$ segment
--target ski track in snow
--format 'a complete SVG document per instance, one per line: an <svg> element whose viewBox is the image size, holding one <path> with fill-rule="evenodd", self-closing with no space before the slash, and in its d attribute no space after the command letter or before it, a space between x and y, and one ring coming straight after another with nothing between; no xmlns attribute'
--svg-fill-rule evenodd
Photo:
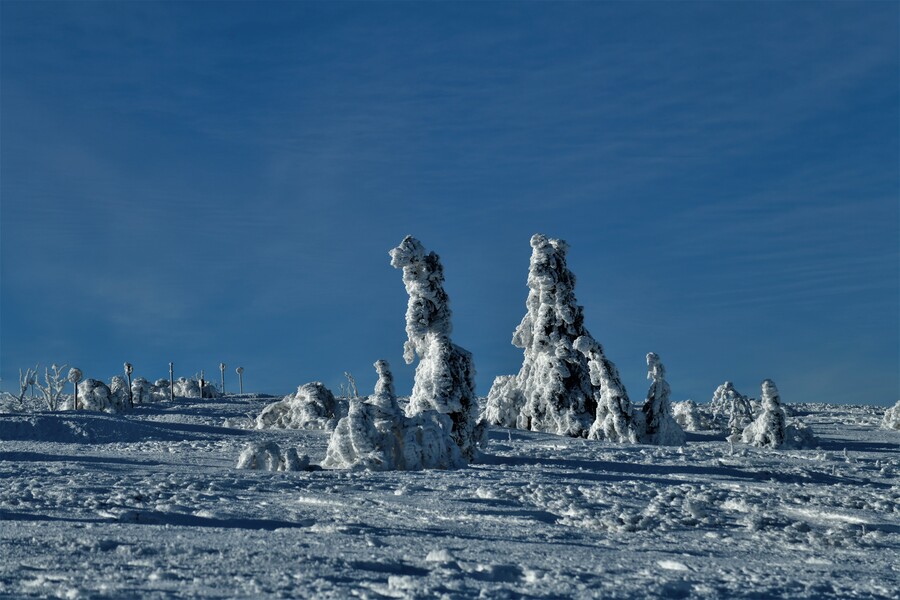
<svg viewBox="0 0 900 600"><path fill-rule="evenodd" d="M4 598L232 597L491 598L598 597L897 598L900 574L900 432L879 429L883 408L813 405L793 407L820 437L819 449L774 451L729 444L714 433L689 434L688 446L677 448L612 444L492 427L483 460L462 470L378 473L335 471L275 472L236 470L237 455L248 442L271 441L322 461L329 435L321 431L244 429L272 398L247 396L144 405L123 416L83 412L0 414L0 595Z"/></svg>

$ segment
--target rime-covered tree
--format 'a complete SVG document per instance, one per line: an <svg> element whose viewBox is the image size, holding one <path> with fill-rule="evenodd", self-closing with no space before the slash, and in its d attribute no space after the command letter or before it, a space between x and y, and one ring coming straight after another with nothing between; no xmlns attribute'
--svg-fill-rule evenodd
<svg viewBox="0 0 900 600"><path fill-rule="evenodd" d="M714 425L721 429L728 429L732 435L740 437L741 433L753 420L753 411L750 399L739 393L729 380L716 388L710 403L710 408Z"/></svg>
<svg viewBox="0 0 900 600"><path fill-rule="evenodd" d="M316 429L333 430L341 414L340 407L332 392L320 382L311 382L298 387L297 392L287 396L281 400L267 405L256 418L256 429L274 428L303 429Z"/></svg>
<svg viewBox="0 0 900 600"><path fill-rule="evenodd" d="M517 428L574 436L587 436L595 417L602 389L592 379L587 357L573 347L579 337L591 338L584 325L583 308L577 304L574 292L576 277L567 267L566 258L568 244L536 233L530 240L532 251L527 282L529 292L526 301L526 313L513 335L512 343L524 351L522 367L514 379L508 376L497 378L489 394L485 416L493 423L511 427L514 414Z"/></svg>
<svg viewBox="0 0 900 600"><path fill-rule="evenodd" d="M407 417L400 409L393 388L393 378L387 362L380 359L374 364L379 377L374 394L363 400L351 398L348 414L339 421L330 438L323 466L327 468L344 468L358 470L410 470L463 467L466 463L455 440L451 435L453 424L448 416L431 409Z"/></svg>
<svg viewBox="0 0 900 600"><path fill-rule="evenodd" d="M882 426L887 429L891 429L900 430L900 400L894 406L886 410L882 422Z"/></svg>
<svg viewBox="0 0 900 600"><path fill-rule="evenodd" d="M587 334L575 339L574 348L587 359L592 385L599 390L599 399L597 403L596 415L588 433L589 439L622 443L637 443L640 439L640 428L636 422L633 408L614 364L606 358L601 345Z"/></svg>
<svg viewBox="0 0 900 600"><path fill-rule="evenodd" d="M448 415L453 424L452 435L465 459L471 461L477 454L477 447L484 436L484 425L478 421L478 407L474 379L475 372L471 354L450 341L451 315L447 294L443 288L443 268L438 255L425 249L417 239L407 236L399 246L390 251L391 265L403 271L403 279L409 298L406 316L406 330L408 338L404 345L404 359L409 365L418 357L420 361L416 369L414 385L407 410L407 416L413 416L427 410L433 410Z"/></svg>
<svg viewBox="0 0 900 600"><path fill-rule="evenodd" d="M673 417L670 399L671 389L665 378L665 369L657 354L652 352L647 354L648 378L652 380L642 411L644 416L643 439L644 443L659 445L683 445L685 441L685 435L683 430Z"/></svg>
<svg viewBox="0 0 900 600"><path fill-rule="evenodd" d="M753 422L744 429L742 437L744 442L755 446L777 448L784 444L786 437L786 420L777 388L772 380L766 379L762 384L762 396L761 400L762 412Z"/></svg>

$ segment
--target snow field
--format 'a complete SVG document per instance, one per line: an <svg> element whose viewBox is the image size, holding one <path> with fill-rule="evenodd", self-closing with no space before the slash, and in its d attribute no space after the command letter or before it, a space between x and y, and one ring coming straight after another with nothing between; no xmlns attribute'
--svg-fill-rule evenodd
<svg viewBox="0 0 900 600"><path fill-rule="evenodd" d="M352 472L331 470L275 472L236 469L238 457L247 444L278 444L322 462L328 443L327 431L254 429L251 420L272 398L189 400L139 407L127 414L67 413L0 415L0 597L351 597L684 597L894 598L900 583L900 460L897 433L879 428L884 411L868 407L794 405L794 410L817 431L820 447L812 450L773 450L727 443L723 434L689 434L686 447L660 447L608 443L516 430L491 428L483 459L467 468L447 471Z"/></svg>

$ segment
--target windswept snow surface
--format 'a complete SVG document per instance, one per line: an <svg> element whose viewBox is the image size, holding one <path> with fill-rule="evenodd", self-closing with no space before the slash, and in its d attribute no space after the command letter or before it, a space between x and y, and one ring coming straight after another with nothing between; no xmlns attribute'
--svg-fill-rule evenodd
<svg viewBox="0 0 900 600"><path fill-rule="evenodd" d="M464 469L405 472L355 472L336 470L273 471L236 469L241 452L251 444L294 448L317 465L326 456L327 431L255 428L253 419L273 398L234 396L209 400L187 399L140 405L121 414L75 412L0 415L0 597L130 598L245 597L490 597L896 598L900 577L900 433L880 427L884 408L793 404L792 412L816 430L819 449L774 450L727 443L723 433L689 433L683 448L610 443L491 427L481 460Z"/></svg>

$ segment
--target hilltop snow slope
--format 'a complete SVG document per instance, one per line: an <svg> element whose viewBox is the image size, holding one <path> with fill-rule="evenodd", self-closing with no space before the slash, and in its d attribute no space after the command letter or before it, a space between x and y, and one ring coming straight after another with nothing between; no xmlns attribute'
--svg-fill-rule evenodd
<svg viewBox="0 0 900 600"><path fill-rule="evenodd" d="M273 399L244 396L139 406L127 415L80 413L0 414L0 597L119 598L123 597L449 597L689 597L897 598L900 576L900 432L879 429L883 408L809 405L793 407L821 438L819 450L771 451L737 445L733 453L723 436L690 434L685 448L618 445L492 427L485 458L468 468L452 471L354 473L337 471L270 472L235 469L240 451L250 442L275 442L321 462L329 439L324 431L252 430L251 418Z"/></svg>

